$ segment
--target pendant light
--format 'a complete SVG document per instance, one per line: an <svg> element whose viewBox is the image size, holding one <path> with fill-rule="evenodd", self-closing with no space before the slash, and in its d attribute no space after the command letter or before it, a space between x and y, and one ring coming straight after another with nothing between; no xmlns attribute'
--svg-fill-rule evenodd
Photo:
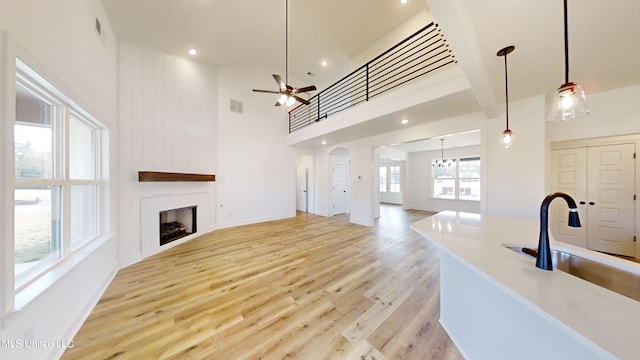
<svg viewBox="0 0 640 360"><path fill-rule="evenodd" d="M452 165L453 163L453 159L444 159L443 152L444 140L446 139L442 138L440 139L441 143L441 159L437 160L432 163L432 166L436 167L443 167L447 166L448 167Z"/></svg>
<svg viewBox="0 0 640 360"><path fill-rule="evenodd" d="M500 146L505 149L509 149L513 147L514 143L514 137L512 132L509 128L509 109L508 86L507 63L507 54L513 52L515 48L514 46L507 46L497 52L497 56L504 56L505 82L505 106L506 128L503 132L500 138Z"/></svg>
<svg viewBox="0 0 640 360"><path fill-rule="evenodd" d="M564 0L564 40L565 62L565 81L554 93L550 114L547 118L548 121L565 121L574 119L581 116L588 115L590 112L586 102L586 97L581 85L569 81L569 65L568 42L567 0Z"/></svg>

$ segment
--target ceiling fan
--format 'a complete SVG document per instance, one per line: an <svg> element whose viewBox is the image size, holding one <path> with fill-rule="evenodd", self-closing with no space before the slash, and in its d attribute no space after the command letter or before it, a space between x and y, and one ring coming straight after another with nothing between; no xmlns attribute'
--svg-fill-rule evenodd
<svg viewBox="0 0 640 360"><path fill-rule="evenodd" d="M281 95L275 105L276 106L280 106L284 104L290 106L294 104L296 100L303 104L308 105L311 103L307 100L296 95L298 94L316 90L316 86L312 85L299 88L296 88L288 84L288 0L286 0L285 15L286 28L285 29L285 81L283 81L280 75L273 74L273 78L274 78L279 87L279 91L253 89L254 92L272 93Z"/></svg>

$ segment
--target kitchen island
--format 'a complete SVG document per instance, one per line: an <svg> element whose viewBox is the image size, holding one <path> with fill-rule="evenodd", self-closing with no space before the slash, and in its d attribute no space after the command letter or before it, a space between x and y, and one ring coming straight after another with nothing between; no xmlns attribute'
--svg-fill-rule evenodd
<svg viewBox="0 0 640 360"><path fill-rule="evenodd" d="M412 229L436 244L441 250L441 299L440 322L465 357L470 359L637 359L640 355L640 346L636 342L640 337L640 302L591 283L559 270L545 271L535 267L535 260L508 249L504 245L537 248L539 225L537 221L515 219L456 212L442 212L411 225ZM640 264L555 241L551 235L551 248L566 252L640 274Z"/></svg>

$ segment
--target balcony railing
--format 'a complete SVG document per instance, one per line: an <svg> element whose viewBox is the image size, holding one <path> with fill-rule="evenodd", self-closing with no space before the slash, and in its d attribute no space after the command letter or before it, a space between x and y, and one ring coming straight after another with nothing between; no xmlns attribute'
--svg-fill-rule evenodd
<svg viewBox="0 0 640 360"><path fill-rule="evenodd" d="M436 24L431 23L327 88L323 90L310 99L310 104L297 106L289 112L289 134L328 117L334 114L348 109L431 72L456 62L454 57L440 30Z"/></svg>

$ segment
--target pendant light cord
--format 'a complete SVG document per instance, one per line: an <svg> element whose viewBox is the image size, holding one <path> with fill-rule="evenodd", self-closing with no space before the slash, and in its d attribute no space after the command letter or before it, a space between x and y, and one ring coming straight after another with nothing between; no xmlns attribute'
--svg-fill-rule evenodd
<svg viewBox="0 0 640 360"><path fill-rule="evenodd" d="M567 4L567 0L564 0L564 39L565 45L564 43L565 57L565 84L569 82L569 58L568 35L568 25Z"/></svg>
<svg viewBox="0 0 640 360"><path fill-rule="evenodd" d="M289 84L288 77L288 4L288 0L286 0L285 11L285 84ZM566 5L566 0L565 1L565 7ZM566 22L566 18L565 16L565 20Z"/></svg>
<svg viewBox="0 0 640 360"><path fill-rule="evenodd" d="M504 57L505 77L505 97L506 117L506 129L509 130L509 109L508 105L509 103L508 90L508 86L507 65L507 54L505 51Z"/></svg>

